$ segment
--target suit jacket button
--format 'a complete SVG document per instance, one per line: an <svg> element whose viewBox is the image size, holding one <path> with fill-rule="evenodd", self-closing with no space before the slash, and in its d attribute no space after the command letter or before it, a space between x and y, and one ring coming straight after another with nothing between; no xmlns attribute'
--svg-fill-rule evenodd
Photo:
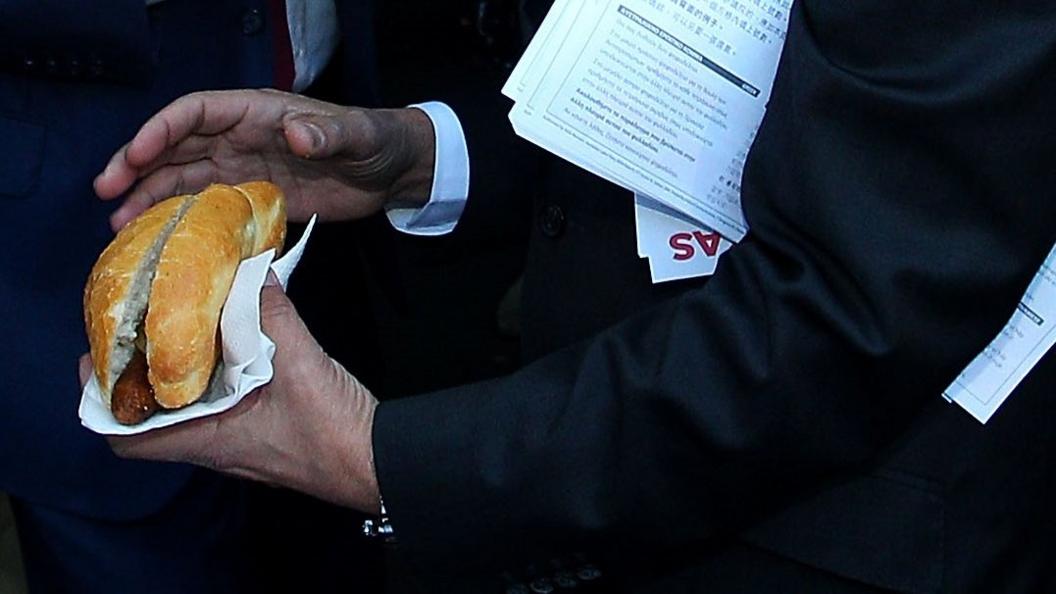
<svg viewBox="0 0 1056 594"><path fill-rule="evenodd" d="M530 589L533 594L551 594L554 590L553 584L547 578L541 578L535 580L530 583Z"/></svg>
<svg viewBox="0 0 1056 594"><path fill-rule="evenodd" d="M563 231L565 226L566 220L564 212L559 206L553 205L546 206L540 215L539 222L540 229L544 235L554 238L558 237Z"/></svg>
<svg viewBox="0 0 1056 594"><path fill-rule="evenodd" d="M598 568L590 564L582 566L577 570L576 575L581 581L590 581L595 580L601 577L602 573Z"/></svg>
<svg viewBox="0 0 1056 594"><path fill-rule="evenodd" d="M94 58L91 62L89 69L89 75L94 78L100 77L104 74L105 70L105 64L102 60L98 58Z"/></svg>
<svg viewBox="0 0 1056 594"><path fill-rule="evenodd" d="M242 19L242 30L243 34L249 36L257 34L263 29L264 23L264 18L261 11L258 9L252 9L244 12Z"/></svg>
<svg viewBox="0 0 1056 594"><path fill-rule="evenodd" d="M70 60L68 69L71 76L75 78L82 76L82 63L77 59L75 58Z"/></svg>
<svg viewBox="0 0 1056 594"><path fill-rule="evenodd" d="M33 72L37 67L37 62L34 58L30 57L26 57L23 59L22 66L23 70L27 72Z"/></svg>
<svg viewBox="0 0 1056 594"><path fill-rule="evenodd" d="M578 581L572 572L566 571L559 571L554 574L554 583L560 588L565 589L569 589L577 587Z"/></svg>
<svg viewBox="0 0 1056 594"><path fill-rule="evenodd" d="M54 75L58 73L58 63L56 59L52 57L50 57L45 60L44 65L46 73L50 75Z"/></svg>

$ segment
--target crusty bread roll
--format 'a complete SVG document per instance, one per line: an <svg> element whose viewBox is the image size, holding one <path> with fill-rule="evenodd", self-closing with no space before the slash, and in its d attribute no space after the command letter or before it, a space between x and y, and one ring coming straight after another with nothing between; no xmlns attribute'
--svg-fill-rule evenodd
<svg viewBox="0 0 1056 594"><path fill-rule="evenodd" d="M89 277L84 296L85 321L96 375L104 400L122 423L141 422L154 410L143 403L140 390L135 403L113 402L115 386L139 347L146 355L146 377L158 405L166 409L179 408L198 400L206 389L220 356L218 332L220 314L240 261L273 248L281 250L285 236L285 200L279 188L267 182L254 182L237 186L213 185L196 195L182 196L160 202L121 230L100 256Z"/></svg>

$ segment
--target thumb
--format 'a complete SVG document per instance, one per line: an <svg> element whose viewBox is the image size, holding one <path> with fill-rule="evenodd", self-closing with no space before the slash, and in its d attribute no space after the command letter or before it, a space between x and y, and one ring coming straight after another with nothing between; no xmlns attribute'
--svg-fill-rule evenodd
<svg viewBox="0 0 1056 594"><path fill-rule="evenodd" d="M263 332L278 345L300 340L307 336L308 332L295 307L289 299L274 273L269 271L267 279L261 293L260 313Z"/></svg>
<svg viewBox="0 0 1056 594"><path fill-rule="evenodd" d="M299 114L288 118L284 123L284 131L289 148L294 154L304 158L323 159L346 153L355 158L371 153L374 136L369 119L361 111L352 110L340 115Z"/></svg>

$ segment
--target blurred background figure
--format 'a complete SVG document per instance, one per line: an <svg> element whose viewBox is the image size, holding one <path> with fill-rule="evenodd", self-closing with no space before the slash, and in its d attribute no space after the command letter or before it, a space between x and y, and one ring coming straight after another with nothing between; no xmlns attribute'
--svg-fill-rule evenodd
<svg viewBox="0 0 1056 594"><path fill-rule="evenodd" d="M79 388L55 362L73 360L85 347L80 299L90 265L114 234L107 220L112 206L95 200L90 181L107 160L148 116L176 97L196 90L244 87L275 87L310 92L313 80L330 98L370 105L376 96L371 1L121 0L87 4L76 0L0 0L0 205L7 221L0 237L0 307L5 314L6 339L0 349L0 491L8 491L21 540L28 584L32 593L216 592L327 591L353 579L369 590L375 585L371 553L354 537L360 518L295 494L257 487L182 466L116 460L102 438L83 429L76 416ZM337 275L325 269L330 296L344 300L329 326L342 331L364 322L359 272L345 264ZM310 289L324 268L308 259L300 282ZM307 313L319 312L326 301L306 302ZM15 561L6 548L0 551L4 565ZM320 244L335 241L322 232Z"/></svg>

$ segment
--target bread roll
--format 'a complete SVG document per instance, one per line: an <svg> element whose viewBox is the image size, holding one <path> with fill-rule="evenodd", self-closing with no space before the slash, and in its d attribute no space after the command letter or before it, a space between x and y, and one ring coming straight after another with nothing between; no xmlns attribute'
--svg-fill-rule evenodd
<svg viewBox="0 0 1056 594"><path fill-rule="evenodd" d="M106 403L113 411L128 405L111 401L115 383L135 353L137 338L146 355L149 381L159 406L176 409L196 401L206 389L220 355L218 333L220 313L240 261L273 248L281 250L285 235L285 201L279 188L265 181L236 186L212 185L199 194L174 198L157 204L121 230L94 266L85 290L85 319L96 376Z"/></svg>

